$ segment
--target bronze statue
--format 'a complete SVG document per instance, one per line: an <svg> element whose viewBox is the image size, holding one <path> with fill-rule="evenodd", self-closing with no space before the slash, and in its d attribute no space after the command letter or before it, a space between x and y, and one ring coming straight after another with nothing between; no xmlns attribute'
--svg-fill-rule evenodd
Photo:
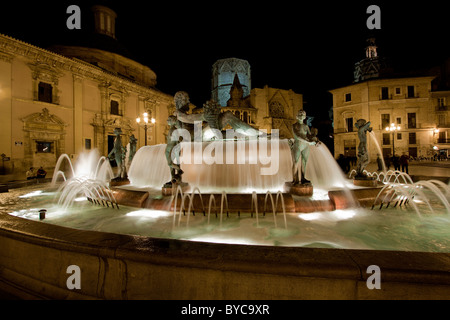
<svg viewBox="0 0 450 320"><path fill-rule="evenodd" d="M373 129L370 127L371 123L363 119L359 119L354 126L358 129L358 135L360 142L358 149L358 157L356 173L356 178L364 178L368 176L364 172L365 169L370 162L367 147L367 141L366 132L372 132Z"/></svg>
<svg viewBox="0 0 450 320"><path fill-rule="evenodd" d="M312 136L309 126L303 122L306 120L306 111L300 110L297 116L297 122L293 126L292 131L293 129L294 142L292 146L293 168L293 185L306 184L311 183L305 177L305 171L309 156L309 146L315 145L319 142L316 136L317 134L317 128ZM301 169L299 172L298 163L299 165L300 156L302 161Z"/></svg>
<svg viewBox="0 0 450 320"><path fill-rule="evenodd" d="M190 125L194 124L196 122L201 122L205 121L210 127L212 129L222 130L224 128L229 125L238 133L247 136L257 137L262 135L263 133L237 118L232 112L228 111L222 113L220 105L211 100L205 103L204 108L204 112L201 114L187 114L189 107L189 95L185 92L181 91L176 93L174 98L177 111L176 115L178 120L182 123L182 128L187 129L192 132Z"/></svg>
<svg viewBox="0 0 450 320"><path fill-rule="evenodd" d="M122 145L121 139L121 135L122 133L121 128L115 128L114 133L116 137L114 141L114 146L110 153L108 154L108 158L112 160L115 160L118 168L118 174L115 180L119 179L123 179L125 175L124 164L124 149Z"/></svg>
<svg viewBox="0 0 450 320"><path fill-rule="evenodd" d="M128 160L131 165L131 163L136 153L137 140L134 135L133 133L130 137L130 143L129 141L130 147Z"/></svg>
<svg viewBox="0 0 450 320"><path fill-rule="evenodd" d="M180 145L180 140L172 141L172 135L174 131L181 128L181 122L177 120L177 117L173 116L169 116L167 122L170 128L167 137L166 141L167 143L166 147L165 152L166 159L170 169L171 175L171 181L166 183L163 188L171 188L173 183L182 183L182 176L183 172L180 167L180 149L176 147ZM172 160L176 159L176 163Z"/></svg>

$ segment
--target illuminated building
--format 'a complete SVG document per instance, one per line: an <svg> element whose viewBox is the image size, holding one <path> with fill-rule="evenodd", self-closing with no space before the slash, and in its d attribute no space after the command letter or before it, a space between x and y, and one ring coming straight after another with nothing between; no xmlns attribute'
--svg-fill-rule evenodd
<svg viewBox="0 0 450 320"><path fill-rule="evenodd" d="M2 114L0 121L0 151L12 160L5 163L7 172L24 172L31 166L36 167L53 168L59 156L65 153L74 158L85 150L97 148L105 156L111 148L114 138L113 132L115 128L121 128L125 145L132 133L137 138L139 147L144 144L144 130L139 128L135 119L144 112L148 112L157 122L148 129L148 141L152 144L165 143L166 120L168 116L168 108L173 102L173 97L156 89L156 75L150 68L130 59L115 38L115 22L116 14L111 9L101 6L93 7L95 19L95 31L89 38L75 44L55 46L47 50L28 44L5 35L0 35L0 107Z"/></svg>

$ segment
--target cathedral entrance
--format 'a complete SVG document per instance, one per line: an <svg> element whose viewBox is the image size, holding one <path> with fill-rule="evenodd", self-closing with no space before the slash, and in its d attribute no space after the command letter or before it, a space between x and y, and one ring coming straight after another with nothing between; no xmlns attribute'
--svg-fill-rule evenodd
<svg viewBox="0 0 450 320"><path fill-rule="evenodd" d="M57 160L61 154L65 153L65 142L64 138L66 133L65 130L66 124L58 117L50 114L48 109L44 108L41 113L35 113L28 116L23 119L24 125L24 164L25 168L30 167L39 167L50 168L55 166Z"/></svg>

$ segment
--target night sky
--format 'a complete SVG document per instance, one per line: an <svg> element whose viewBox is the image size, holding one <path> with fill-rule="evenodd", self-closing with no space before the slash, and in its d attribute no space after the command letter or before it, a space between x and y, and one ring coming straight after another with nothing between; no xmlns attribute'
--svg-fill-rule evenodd
<svg viewBox="0 0 450 320"><path fill-rule="evenodd" d="M118 39L139 61L154 70L158 77L157 89L172 95L181 90L189 92L193 103L199 106L210 99L211 83L211 68L215 60L232 57L248 60L252 69L252 88L261 88L267 85L277 88L293 90L304 95L306 112L319 118L328 116L326 111L332 106L332 98L328 90L352 84L354 64L365 57L365 40L372 35L376 37L380 56L389 57L396 70L408 71L441 64L446 57L450 57L450 25L446 2L429 1L421 3L409 1L337 1L330 2L314 1L228 1L103 1L93 2L107 5L117 12L116 33ZM16 1L1 10L0 32L44 48L65 41L90 29L90 8L92 2L68 1L37 1L32 3ZM82 13L82 31L66 29L66 8L73 3L79 5ZM380 5L381 11L382 30L369 31L365 24L370 15L365 12L370 4Z"/></svg>

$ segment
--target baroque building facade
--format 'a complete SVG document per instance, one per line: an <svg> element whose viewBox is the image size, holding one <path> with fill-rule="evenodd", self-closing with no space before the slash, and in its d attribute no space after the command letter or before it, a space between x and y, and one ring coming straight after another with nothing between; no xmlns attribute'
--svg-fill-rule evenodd
<svg viewBox="0 0 450 320"><path fill-rule="evenodd" d="M403 76L393 73L382 61L378 56L374 42L370 41L366 50L366 58L355 65L355 80L353 84L329 91L333 96L334 133L335 141L335 156L343 155L353 157L357 156L357 131L354 125L358 119L365 119L372 123L374 137L376 141L368 138L368 146L370 158L374 161L380 153L386 158L395 155L407 154L414 158L430 158L436 155L448 156L450 148L450 111L449 113L450 92L447 85L441 85L448 68L440 73L435 70L429 70L420 74ZM393 124L399 130L392 132L385 130Z"/></svg>
<svg viewBox="0 0 450 320"><path fill-rule="evenodd" d="M31 166L36 167L53 168L61 154L67 154L74 158L84 151L96 148L105 156L112 148L115 128L121 128L123 135L122 142L126 145L132 133L138 140L138 147L144 144L144 129L136 124L136 118L147 111L150 119L155 118L155 124L149 123L147 133L148 141L152 144L165 143L166 120L168 116L168 109L173 103L173 97L156 89L156 74L149 68L127 57L104 48L85 47L81 45L73 46L56 46L46 50L0 34L0 109L2 113L0 120L0 152L11 160L5 163L6 173L24 172ZM93 8L96 19L96 36L101 37L103 41L115 42L115 13L109 8L98 6Z"/></svg>

